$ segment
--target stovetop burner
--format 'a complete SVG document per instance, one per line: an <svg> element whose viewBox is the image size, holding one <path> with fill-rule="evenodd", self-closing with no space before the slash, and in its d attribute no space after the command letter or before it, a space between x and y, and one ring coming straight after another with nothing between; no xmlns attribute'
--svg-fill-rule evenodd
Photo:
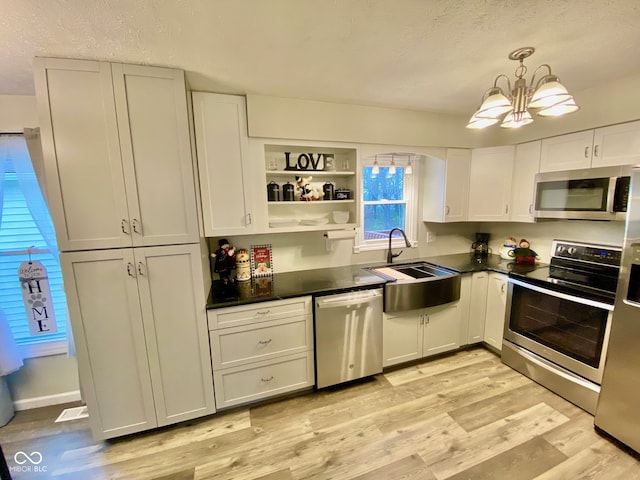
<svg viewBox="0 0 640 480"><path fill-rule="evenodd" d="M524 280L547 286L553 285L555 290L582 297L613 304L619 273L622 247L558 240L553 240L552 244L550 264L548 268L541 268L526 274Z"/></svg>

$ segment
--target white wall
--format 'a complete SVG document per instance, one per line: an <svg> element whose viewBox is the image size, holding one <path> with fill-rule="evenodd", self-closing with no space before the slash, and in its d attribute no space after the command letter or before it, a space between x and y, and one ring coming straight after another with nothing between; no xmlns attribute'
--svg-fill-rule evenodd
<svg viewBox="0 0 640 480"><path fill-rule="evenodd" d="M29 359L25 359L24 365L21 369L7 377L11 396L17 409L25 409L79 400L79 388L76 358L65 355L54 355Z"/></svg>
<svg viewBox="0 0 640 480"><path fill-rule="evenodd" d="M21 133L24 127L38 127L38 122L35 96L13 95L0 95L0 133Z"/></svg>
<svg viewBox="0 0 640 480"><path fill-rule="evenodd" d="M494 130L481 132L466 129L467 116L442 114L429 112L386 108L254 95L247 95L248 124L249 135L253 137L281 138L307 140L360 143L439 147L476 147L496 144L498 132Z"/></svg>

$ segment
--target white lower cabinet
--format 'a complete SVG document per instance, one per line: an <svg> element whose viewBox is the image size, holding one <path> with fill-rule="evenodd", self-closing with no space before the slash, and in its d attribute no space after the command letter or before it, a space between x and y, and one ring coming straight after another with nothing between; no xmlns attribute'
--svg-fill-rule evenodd
<svg viewBox="0 0 640 480"><path fill-rule="evenodd" d="M488 275L488 284L486 300L486 311L484 337L484 341L489 345L501 352L506 312L506 303L508 283L508 276L497 272L490 272Z"/></svg>
<svg viewBox="0 0 640 480"><path fill-rule="evenodd" d="M455 349L460 346L461 331L463 326L463 308L458 301L440 306L395 313L385 314L383 326L383 367L390 366Z"/></svg>
<svg viewBox="0 0 640 480"><path fill-rule="evenodd" d="M484 340L487 297L487 289L489 272L477 272L472 274L471 279L471 287L467 343L472 344L480 343Z"/></svg>
<svg viewBox="0 0 640 480"><path fill-rule="evenodd" d="M313 326L311 297L296 298L209 310L208 315L210 344L217 408L221 409L313 386L314 382Z"/></svg>
<svg viewBox="0 0 640 480"><path fill-rule="evenodd" d="M257 400L308 387L313 385L313 376L314 372L312 352L304 352L300 354L280 357L274 360L258 362L247 365L214 371L214 381L218 408L224 408Z"/></svg>
<svg viewBox="0 0 640 480"><path fill-rule="evenodd" d="M95 439L111 438L191 419L215 412L212 376L208 343L203 280L199 245L177 245L61 253L61 261L70 316L76 346L81 387L90 413L89 422Z"/></svg>

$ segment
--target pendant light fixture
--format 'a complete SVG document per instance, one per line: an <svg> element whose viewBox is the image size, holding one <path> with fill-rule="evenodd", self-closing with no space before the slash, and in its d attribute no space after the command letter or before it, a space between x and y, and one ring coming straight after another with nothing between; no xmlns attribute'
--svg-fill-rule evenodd
<svg viewBox="0 0 640 480"><path fill-rule="evenodd" d="M390 165L388 169L388 176L392 176L396 174L396 167L394 159L394 155L392 155L392 157Z"/></svg>
<svg viewBox="0 0 640 480"><path fill-rule="evenodd" d="M501 121L501 128L518 128L534 121L529 109L538 109L538 116L559 116L577 111L579 107L567 90L560 82L559 78L551 72L551 67L547 64L540 65L534 72L529 85L524 77L527 72L527 68L524 64L524 60L533 54L535 50L533 47L524 47L513 51L509 54L508 59L519 61L519 65L515 71L516 79L512 87L511 82L507 76L503 74L497 76L492 87L484 92L481 105L471 117L466 127L472 129L481 129L495 124ZM505 80L507 88L506 93L497 85L500 79ZM536 76L541 69L548 72L536 80Z"/></svg>
<svg viewBox="0 0 640 480"><path fill-rule="evenodd" d="M379 173L379 167L377 159L377 156L375 156L373 165L371 173L372 177L374 177L378 175Z"/></svg>
<svg viewBox="0 0 640 480"><path fill-rule="evenodd" d="M412 175L413 171L412 172L412 167L411 156L408 156L407 164L404 171L405 175Z"/></svg>

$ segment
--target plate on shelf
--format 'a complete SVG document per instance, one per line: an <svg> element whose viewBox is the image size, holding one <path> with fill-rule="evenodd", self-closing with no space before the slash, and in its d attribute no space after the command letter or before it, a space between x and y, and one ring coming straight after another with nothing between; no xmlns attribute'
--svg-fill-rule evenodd
<svg viewBox="0 0 640 480"><path fill-rule="evenodd" d="M271 228L290 227L298 225L299 221L295 219L286 219L284 218L282 219L273 218L269 220L269 225Z"/></svg>
<svg viewBox="0 0 640 480"><path fill-rule="evenodd" d="M320 217L322 218L308 219L304 219L299 222L303 225L310 226L316 226L328 224L329 220L327 217Z"/></svg>

